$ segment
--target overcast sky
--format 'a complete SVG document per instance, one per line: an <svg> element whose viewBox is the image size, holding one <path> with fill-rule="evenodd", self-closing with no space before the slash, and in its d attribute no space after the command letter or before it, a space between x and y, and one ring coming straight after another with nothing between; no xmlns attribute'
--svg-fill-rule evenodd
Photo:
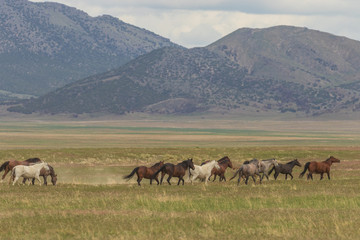
<svg viewBox="0 0 360 240"><path fill-rule="evenodd" d="M354 0L52 0L84 11L93 16L108 14L118 18L123 21L154 32L174 42L186 47L198 47L205 46L242 27L257 28L262 28L279 25L288 25L305 27L331 33L336 35L345 36L360 41L360 0ZM44 2L44 0L31 0L35 2Z"/></svg>

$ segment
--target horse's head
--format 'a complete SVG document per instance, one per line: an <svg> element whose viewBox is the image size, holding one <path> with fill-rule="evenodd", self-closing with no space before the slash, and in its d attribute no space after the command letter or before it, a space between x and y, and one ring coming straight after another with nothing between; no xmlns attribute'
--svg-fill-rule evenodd
<svg viewBox="0 0 360 240"><path fill-rule="evenodd" d="M51 181L53 185L56 185L57 179L57 174L53 174L55 175L51 175Z"/></svg>
<svg viewBox="0 0 360 240"><path fill-rule="evenodd" d="M294 165L301 167L301 163L296 159L295 159L292 161L296 164Z"/></svg>
<svg viewBox="0 0 360 240"><path fill-rule="evenodd" d="M232 168L234 170L236 169L234 168L232 163L230 159L228 159L228 167Z"/></svg>
<svg viewBox="0 0 360 240"><path fill-rule="evenodd" d="M194 159L190 158L186 161L188 162L188 166L193 170L195 169L193 162L193 160Z"/></svg>
<svg viewBox="0 0 360 240"><path fill-rule="evenodd" d="M325 161L330 161L332 163L339 163L340 161L340 160L332 156L331 156Z"/></svg>
<svg viewBox="0 0 360 240"><path fill-rule="evenodd" d="M272 162L273 162L274 166L278 166L278 163L276 159L274 158Z"/></svg>

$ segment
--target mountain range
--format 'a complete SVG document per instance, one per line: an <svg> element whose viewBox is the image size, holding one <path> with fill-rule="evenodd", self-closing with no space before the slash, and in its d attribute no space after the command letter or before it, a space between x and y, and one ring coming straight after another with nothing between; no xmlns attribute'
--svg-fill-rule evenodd
<svg viewBox="0 0 360 240"><path fill-rule="evenodd" d="M0 0L0 100L26 98L33 96L39 96L82 78L118 67L140 55L150 52L155 49L167 46L178 46L169 40L144 29L126 23L116 18L107 15L96 17L92 17L80 10L61 4L49 2L37 3L24 0Z"/></svg>
<svg viewBox="0 0 360 240"><path fill-rule="evenodd" d="M125 64L106 72L95 70L97 74L75 81L39 97L23 101L8 108L9 111L28 113L39 112L49 114L67 113L72 114L94 113L113 114L123 114L131 112L140 112L170 114L183 114L214 111L219 112L253 111L260 112L287 112L299 114L314 115L343 112L356 112L360 110L360 42L327 33L300 27L286 26L278 26L264 29L240 29L205 47L187 49L166 41L162 44L153 44L154 50L149 49L138 52L138 56ZM121 22L108 16L93 19L111 19L116 22ZM98 41L104 41L105 37L100 35ZM140 35L134 35L134 43ZM83 59L84 55L79 55L79 60ZM70 74L74 80L77 76ZM82 64L76 68L83 68ZM59 7L65 6L54 4ZM86 46L84 51L90 47Z"/></svg>

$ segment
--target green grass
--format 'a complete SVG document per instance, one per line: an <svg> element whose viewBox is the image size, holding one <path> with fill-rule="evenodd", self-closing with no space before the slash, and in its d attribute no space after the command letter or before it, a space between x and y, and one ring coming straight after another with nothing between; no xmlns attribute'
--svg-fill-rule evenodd
<svg viewBox="0 0 360 240"><path fill-rule="evenodd" d="M23 160L32 157L39 157L54 166L58 177L58 186L9 186L6 181L0 184L0 239L143 239L299 239L358 239L360 232L358 225L360 218L360 153L358 132L335 128L328 131L321 129L321 122L313 127L314 131L291 130L289 126L284 130L277 128L244 129L235 127L217 129L209 125L202 127L192 125L183 127L155 126L126 125L114 123L68 123L6 122L0 124L1 143L0 158L2 162L9 159ZM275 157L283 163L297 158L302 164L314 160L321 161L332 155L340 159L341 163L332 165L332 179L320 181L316 174L313 181L297 178L302 168L294 167L294 180L285 181L283 174L276 180L264 181L263 185L250 183L246 187L242 181L239 187L234 180L229 182L211 182L206 186L199 182L192 185L186 181L185 186L176 186L177 178L172 179L172 187L165 184L161 186L149 185L149 180L144 179L140 188L136 183L136 177L127 182L121 178L136 166L143 165L149 166L161 160L177 163L191 156L197 164L207 160L217 159L228 155L237 168L245 160L253 158L263 159ZM228 169L227 179L235 172Z"/></svg>
<svg viewBox="0 0 360 240"><path fill-rule="evenodd" d="M142 188L132 185L101 185L97 186L85 185L61 184L55 187L25 186L13 186L2 185L0 189L1 211L1 236L11 239L20 239L33 236L42 239L60 238L83 239L135 239L140 238L155 239L162 237L169 239L213 239L253 238L298 239L300 234L303 239L357 239L360 233L357 223L360 219L360 195L358 190L359 180L335 179L331 181L314 181L310 182L302 180L265 182L261 185L236 186L235 182L223 183L213 183L206 187L201 183L182 186L150 186L146 183ZM12 226L18 226L14 232Z"/></svg>

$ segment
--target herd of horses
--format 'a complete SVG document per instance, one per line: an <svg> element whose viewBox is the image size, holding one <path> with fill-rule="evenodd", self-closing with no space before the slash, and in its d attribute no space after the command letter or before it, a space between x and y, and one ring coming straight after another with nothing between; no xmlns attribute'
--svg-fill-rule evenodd
<svg viewBox="0 0 360 240"><path fill-rule="evenodd" d="M285 180L289 176L293 179L292 171L295 166L301 167L300 162L296 159L284 164L278 163L276 159L272 159L260 160L254 159L244 162L237 170L233 165L229 157L225 156L217 161L213 160L204 162L199 165L195 165L192 158L190 158L177 164L159 162L150 167L140 166L133 169L131 173L123 178L129 180L136 174L139 187L143 178L150 179L150 185L154 179L158 185L163 183L164 175L168 175L166 180L170 186L172 177L178 177L178 185L185 183L184 177L188 172L188 178L191 183L197 179L204 181L206 185L212 176L214 182L218 176L220 181L226 181L225 174L227 167L236 170L235 174L229 179L232 180L238 176L238 186L242 178L247 185L250 176L256 184L256 176L258 176L261 184L265 176L269 181L269 175L274 171L274 179L276 180L280 173L285 175ZM0 172L4 171L2 178L2 182L6 175L11 172L9 183L13 182L13 186L17 182L20 177L23 177L23 184L27 179L31 180L33 185L36 178L41 183L40 176L43 176L44 184L47 185L47 177L51 175L51 183L56 186L57 176L53 167L37 158L31 158L24 161L11 160L3 163L0 167ZM330 168L332 164L340 162L340 160L332 156L321 162L312 161L305 164L303 172L300 173L299 177L303 177L308 170L307 179L313 180L313 174L320 174L320 181L325 173L330 181ZM159 182L158 176L161 171L161 177Z"/></svg>
<svg viewBox="0 0 360 240"><path fill-rule="evenodd" d="M293 179L292 171L295 166L301 167L301 163L296 159L284 164L278 163L276 159L271 159L261 160L253 159L249 161L245 161L238 169L235 169L229 157L225 156L217 161L207 161L200 164L202 165L195 165L192 159L190 158L177 164L159 162L150 167L142 166L134 168L130 174L123 177L125 179L130 180L136 173L138 186L141 186L142 179L150 179L150 185L154 179L158 185L162 183L165 175L168 175L167 181L170 186L172 177L178 177L178 186L181 182L184 186L184 177L188 171L189 172L188 176L191 183L197 179L204 181L206 185L212 176L214 176L214 182L219 175L219 181L226 181L225 172L227 168L231 168L237 171L230 180L231 180L238 176L238 186L242 178L245 180L245 184L248 184L250 176L256 184L256 176L258 176L261 184L264 177L266 177L269 181L269 175L275 170L274 177L276 180L280 173L285 175L285 179L287 179L288 175ZM340 160L332 156L321 162L314 161L305 163L303 172L299 174L300 179L308 171L307 179L313 180L313 174L320 174L320 180L324 179L322 178L325 173L330 181L330 168L333 163L339 163ZM161 178L159 182L158 176L161 171Z"/></svg>
<svg viewBox="0 0 360 240"><path fill-rule="evenodd" d="M53 167L37 158L31 158L24 161L11 160L3 163L0 167L0 172L4 171L1 181L3 181L8 173L11 172L11 176L9 180L9 183L13 182L13 186L17 182L20 177L23 177L23 184L29 179L34 186L35 179L39 181L41 186L40 176L42 176L44 180L44 184L47 185L47 178L50 174L52 184L56 186L57 179L57 175L55 172Z"/></svg>

